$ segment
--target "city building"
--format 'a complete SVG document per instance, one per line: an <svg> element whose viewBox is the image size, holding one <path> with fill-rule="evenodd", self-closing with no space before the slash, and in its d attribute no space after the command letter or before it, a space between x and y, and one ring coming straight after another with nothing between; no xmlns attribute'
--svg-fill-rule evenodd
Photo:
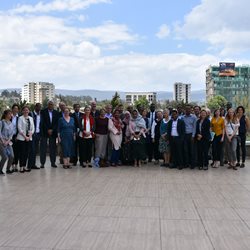
<svg viewBox="0 0 250 250"><path fill-rule="evenodd" d="M250 99L250 66L248 65L235 66L235 63L220 62L218 66L210 66L206 71L206 100L207 102L216 95L220 95L226 98L227 101L232 103L233 107L235 107L240 104L249 103Z"/></svg>
<svg viewBox="0 0 250 250"><path fill-rule="evenodd" d="M41 103L46 99L51 100L55 98L55 88L54 84L45 82L31 82L24 85L22 89L22 101L26 100L29 103Z"/></svg>
<svg viewBox="0 0 250 250"><path fill-rule="evenodd" d="M189 103L191 98L191 84L187 84L178 82L174 84L173 100L176 101L180 102L183 101L185 103Z"/></svg>
<svg viewBox="0 0 250 250"><path fill-rule="evenodd" d="M134 105L136 101L144 97L148 100L151 105L152 102L156 102L156 96L157 96L156 92L127 92L126 95L126 103Z"/></svg>

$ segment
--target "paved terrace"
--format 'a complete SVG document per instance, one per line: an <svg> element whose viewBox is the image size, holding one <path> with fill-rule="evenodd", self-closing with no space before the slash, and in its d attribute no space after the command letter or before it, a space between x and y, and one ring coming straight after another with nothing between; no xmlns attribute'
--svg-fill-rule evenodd
<svg viewBox="0 0 250 250"><path fill-rule="evenodd" d="M182 171L162 168L152 165L148 165L141 168L126 167L97 169L84 169L77 167L71 170L65 170L61 168L51 169L48 164L44 170L34 170L29 173L1 177L0 182L0 250L25 249L110 249L121 250L125 249L152 250L164 249L175 250L208 250L212 249L229 250L250 250L250 164L248 160L246 168L237 171L229 170L225 167L203 171L186 169Z"/></svg>

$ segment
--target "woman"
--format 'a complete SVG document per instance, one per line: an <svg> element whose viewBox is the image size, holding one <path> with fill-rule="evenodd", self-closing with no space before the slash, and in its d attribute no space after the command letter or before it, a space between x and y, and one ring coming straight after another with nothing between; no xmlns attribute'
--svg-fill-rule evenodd
<svg viewBox="0 0 250 250"><path fill-rule="evenodd" d="M148 158L150 147L151 138L150 127L150 121L148 117L147 116L148 112L147 109L143 109L142 114L142 116L144 120L146 125L146 129L145 134L146 135L145 142L145 159L143 161L144 164L147 164L147 160L146 159Z"/></svg>
<svg viewBox="0 0 250 250"><path fill-rule="evenodd" d="M202 110L200 114L200 118L197 120L196 129L197 148L197 152L199 169L202 170L208 170L208 154L211 136L210 129L210 121L207 114L206 110Z"/></svg>
<svg viewBox="0 0 250 250"><path fill-rule="evenodd" d="M20 108L18 104L13 104L12 107L12 118L11 120L14 127L14 134L12 140L13 144L12 146L14 154L14 159L12 163L12 168L14 172L18 172L18 168L19 152L17 140L18 129L17 127L19 115Z"/></svg>
<svg viewBox="0 0 250 250"><path fill-rule="evenodd" d="M122 132L123 124L120 118L120 114L119 110L115 110L111 119L109 119L108 127L110 132L110 137L112 144L111 164L111 166L112 166L116 167L119 163L120 151L122 140Z"/></svg>
<svg viewBox="0 0 250 250"><path fill-rule="evenodd" d="M126 164L128 165L132 164L133 160L132 158L131 143L131 134L129 128L129 124L131 119L131 115L129 111L125 111L124 115L124 119L122 121L123 125L122 134L123 134L122 139L122 153L121 160L122 158L122 163L126 165Z"/></svg>
<svg viewBox="0 0 250 250"><path fill-rule="evenodd" d="M246 138L247 132L250 128L250 123L249 119L245 114L245 109L243 106L239 106L236 110L237 116L239 120L240 124L239 131L237 147L237 162L236 166L241 166L239 167L243 168L245 167L246 149ZM240 165L240 149L241 147L242 157L242 162Z"/></svg>
<svg viewBox="0 0 250 250"><path fill-rule="evenodd" d="M155 165L159 164L159 161L161 157L161 153L159 151L159 143L161 135L160 134L160 128L163 117L162 111L157 111L156 115L156 119L153 122L151 129L151 136L153 143L154 153Z"/></svg>
<svg viewBox="0 0 250 250"><path fill-rule="evenodd" d="M106 157L106 152L108 140L108 125L109 119L106 117L105 116L106 113L104 109L102 109L100 110L100 114L95 120L95 166L98 167L106 167L106 161L105 163Z"/></svg>
<svg viewBox="0 0 250 250"><path fill-rule="evenodd" d="M167 139L167 129L168 123L170 120L169 114L169 110L167 108L163 113L164 118L162 120L160 126L160 133L159 148L159 152L163 154L164 161L163 164L160 165L163 167L167 167L169 166L170 158L170 151L169 142Z"/></svg>
<svg viewBox="0 0 250 250"><path fill-rule="evenodd" d="M80 141L79 140L80 148L80 153L79 151L80 159L80 164L84 169L88 164L88 167L92 168L91 162L93 146L94 132L94 127L95 123L94 119L90 114L91 111L89 107L85 107L84 112L84 114L80 120L80 135L79 133Z"/></svg>
<svg viewBox="0 0 250 250"><path fill-rule="evenodd" d="M145 136L146 126L145 121L142 117L138 112L137 110L133 110L132 115L132 117L129 126L130 131L131 135L132 145L133 159L135 168L136 166L140 167L141 166L141 162L145 157L144 147L144 143L146 135Z"/></svg>
<svg viewBox="0 0 250 250"><path fill-rule="evenodd" d="M212 147L213 163L210 165L214 168L218 168L219 166L220 161L222 152L224 137L224 120L220 115L220 109L216 109L214 112L214 115L211 121L211 130L214 134L213 140L212 143Z"/></svg>
<svg viewBox="0 0 250 250"><path fill-rule="evenodd" d="M226 133L225 139L225 143L227 155L227 158L229 162L229 167L227 168L237 170L236 163L236 158L237 142L237 138L238 132L240 125L239 121L236 115L236 114L232 108L230 108L227 113L226 117L225 118L225 135Z"/></svg>
<svg viewBox="0 0 250 250"><path fill-rule="evenodd" d="M70 165L70 157L74 157L75 153L75 145L76 133L74 120L75 119L70 116L70 112L69 108L65 107L63 115L58 121L58 140L59 142L62 146L63 166L64 169L72 168Z"/></svg>
<svg viewBox="0 0 250 250"><path fill-rule="evenodd" d="M6 161L8 161L7 166L6 172L7 174L11 174L15 171L10 170L13 161L14 159L14 155L12 145L12 138L15 133L15 128L11 121L12 115L12 114L11 110L5 110L3 113L2 118L0 124L0 154L1 158L0 165L0 175L4 175L3 170L4 165Z"/></svg>
<svg viewBox="0 0 250 250"><path fill-rule="evenodd" d="M18 130L17 139L18 143L19 155L20 173L28 172L32 171L26 166L27 164L27 160L29 156L30 150L31 152L32 142L32 136L34 132L35 131L33 118L29 116L29 111L30 113L29 107L25 106L22 109L22 116L19 117L18 122Z"/></svg>

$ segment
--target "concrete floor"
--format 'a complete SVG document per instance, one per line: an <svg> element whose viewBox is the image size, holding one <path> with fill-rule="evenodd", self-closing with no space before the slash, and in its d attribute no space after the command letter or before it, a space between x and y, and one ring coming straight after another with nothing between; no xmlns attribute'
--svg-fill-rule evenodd
<svg viewBox="0 0 250 250"><path fill-rule="evenodd" d="M127 167L96 169L84 169L77 167L67 170L60 168L52 169L48 162L45 169L37 170L25 174L17 173L10 176L1 176L0 181L0 250L23 249L91 249L140 250L149 249L156 250L160 249L181 250L207 250L211 249L230 250L241 250L250 249L250 160L245 168L237 171L229 170L225 167L203 171L186 169L181 171L162 168L152 165L147 165L140 168Z"/></svg>

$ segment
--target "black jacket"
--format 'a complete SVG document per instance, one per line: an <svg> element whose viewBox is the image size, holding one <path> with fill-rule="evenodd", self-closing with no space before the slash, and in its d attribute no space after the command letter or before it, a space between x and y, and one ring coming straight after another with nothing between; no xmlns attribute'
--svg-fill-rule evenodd
<svg viewBox="0 0 250 250"><path fill-rule="evenodd" d="M207 118L205 118L201 126L201 132L200 129L200 121L202 120L198 119L196 125L196 136L195 136L196 138L198 134L201 134L203 139L209 140L211 139L210 126L210 120Z"/></svg>
<svg viewBox="0 0 250 250"><path fill-rule="evenodd" d="M79 112L79 118L78 115L75 113L77 112L75 112L71 114L71 116L74 120L75 125L76 129L79 128L80 128L80 120L82 119L83 113L81 112Z"/></svg>
<svg viewBox="0 0 250 250"><path fill-rule="evenodd" d="M59 112L55 110L52 111L52 123L50 122L50 118L48 108L45 109L41 111L41 115L40 130L41 136L45 137L49 137L48 132L49 129L52 129L53 131L52 137L57 137L58 124L59 116Z"/></svg>
<svg viewBox="0 0 250 250"><path fill-rule="evenodd" d="M178 119L177 122L177 131L180 138L180 139L184 139L185 135L185 124L183 120L182 119ZM167 132L167 136L168 140L171 140L172 136L171 135L173 120L172 118L168 123Z"/></svg>

